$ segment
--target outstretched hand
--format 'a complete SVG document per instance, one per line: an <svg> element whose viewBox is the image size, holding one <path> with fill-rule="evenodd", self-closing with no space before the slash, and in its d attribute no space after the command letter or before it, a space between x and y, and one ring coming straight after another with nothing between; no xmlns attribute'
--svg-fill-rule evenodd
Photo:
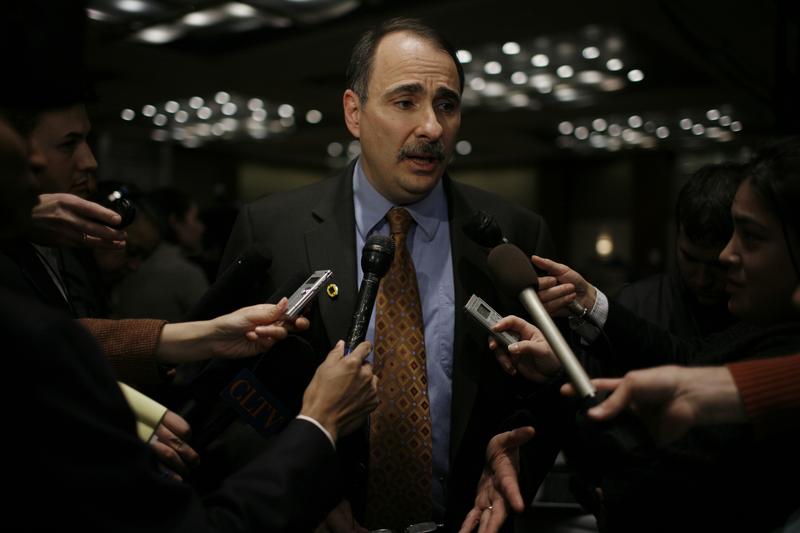
<svg viewBox="0 0 800 533"><path fill-rule="evenodd" d="M524 511L525 505L518 485L519 461L519 448L533 438L535 432L533 427L527 426L499 434L492 438L487 447L487 460L478 487L474 505L467 515L460 529L460 533L468 533L479 527L479 533L490 533L499 531L507 518L510 510L519 513Z"/></svg>
<svg viewBox="0 0 800 533"><path fill-rule="evenodd" d="M203 321L168 324L164 326L157 351L157 355L161 362L174 364L201 360L214 357L235 359L253 356L268 350L277 342L286 337L289 331L301 331L309 328L309 321L304 317L287 321L284 317L288 303L284 297L278 304L260 304L243 308L208 321Z"/></svg>
<svg viewBox="0 0 800 533"><path fill-rule="evenodd" d="M672 442L682 436L694 426L701 424L743 421L746 417L742 402L730 372L726 367L700 367L690 368L675 366L663 366L629 372L623 378L611 379L593 379L592 383L600 391L613 391L611 395L598 405L587 411L590 417L599 421L611 419L628 407L642 419L656 442L663 445ZM574 395L574 388L569 384L562 386L562 394Z"/></svg>

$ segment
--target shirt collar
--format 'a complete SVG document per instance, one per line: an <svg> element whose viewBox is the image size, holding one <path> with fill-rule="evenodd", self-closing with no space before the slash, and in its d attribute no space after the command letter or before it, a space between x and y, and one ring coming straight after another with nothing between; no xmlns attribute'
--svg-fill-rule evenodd
<svg viewBox="0 0 800 533"><path fill-rule="evenodd" d="M353 176L353 186L356 221L357 229L360 235L364 239L385 220L385 215L394 205L377 191L368 180L364 172L359 158L355 166ZM440 224L447 216L447 205L441 178L432 191L424 198L416 203L403 206L411 215L417 225L422 231L425 241L431 241L435 236Z"/></svg>

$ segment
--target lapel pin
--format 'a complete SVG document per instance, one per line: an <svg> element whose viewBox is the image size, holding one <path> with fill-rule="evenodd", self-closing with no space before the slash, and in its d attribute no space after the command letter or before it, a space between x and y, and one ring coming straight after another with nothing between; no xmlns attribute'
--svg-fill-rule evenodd
<svg viewBox="0 0 800 533"><path fill-rule="evenodd" d="M335 299L338 295L339 290L337 285L334 283L332 283L327 285L326 290L327 295L332 299Z"/></svg>

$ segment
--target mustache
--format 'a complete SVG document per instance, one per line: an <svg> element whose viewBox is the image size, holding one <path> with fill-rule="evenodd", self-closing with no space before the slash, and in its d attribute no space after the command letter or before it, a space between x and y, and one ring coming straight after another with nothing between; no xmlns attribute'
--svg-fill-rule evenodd
<svg viewBox="0 0 800 533"><path fill-rule="evenodd" d="M418 157L420 156L433 158L438 161L444 160L444 146L442 141L437 141L432 143L426 142L419 142L403 146L398 153L398 162L411 157Z"/></svg>

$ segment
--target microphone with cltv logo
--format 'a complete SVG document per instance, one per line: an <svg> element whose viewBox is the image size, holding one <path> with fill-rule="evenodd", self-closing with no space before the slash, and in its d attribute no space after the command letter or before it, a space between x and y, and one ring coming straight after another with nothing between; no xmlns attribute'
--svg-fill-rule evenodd
<svg viewBox="0 0 800 533"><path fill-rule="evenodd" d="M349 354L359 344L364 341L367 331L381 279L388 271L394 258L395 248L394 241L388 236L373 234L367 240L362 250L361 263L363 278L358 294L356 308L352 319L351 326L346 337L345 354Z"/></svg>

